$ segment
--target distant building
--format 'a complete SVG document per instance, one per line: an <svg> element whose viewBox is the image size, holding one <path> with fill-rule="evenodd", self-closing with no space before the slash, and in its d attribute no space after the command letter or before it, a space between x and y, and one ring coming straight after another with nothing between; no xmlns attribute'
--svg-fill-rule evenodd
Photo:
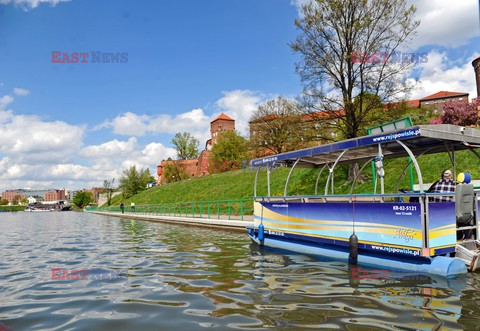
<svg viewBox="0 0 480 331"><path fill-rule="evenodd" d="M60 189L62 190L55 190L48 192L45 193L45 196L44 201L48 202L51 201L62 201L66 200L65 189Z"/></svg>
<svg viewBox="0 0 480 331"><path fill-rule="evenodd" d="M94 201L92 202L97 203L98 203L99 197L101 192L103 192L104 188L95 187L89 190L93 195Z"/></svg>
<svg viewBox="0 0 480 331"><path fill-rule="evenodd" d="M209 173L209 167L212 154L211 149L217 143L220 133L224 131L235 131L235 120L223 113L211 122L210 125L211 138L205 143L205 149L202 151L197 159L187 160L172 160L170 159L161 161L160 165L157 166L157 185L163 184L165 182L163 174L164 168L167 164L174 164L191 177L198 177L210 174Z"/></svg>
<svg viewBox="0 0 480 331"><path fill-rule="evenodd" d="M469 93L461 92L457 92L441 91L423 98L419 100L419 105L421 108L425 107L429 107L433 108L437 112L443 112L443 108L446 102L449 101L464 103L468 103L469 97ZM415 101L411 100L407 102Z"/></svg>
<svg viewBox="0 0 480 331"><path fill-rule="evenodd" d="M66 200L69 201L73 201L74 198L77 193L81 191L79 190L69 190L66 195Z"/></svg>
<svg viewBox="0 0 480 331"><path fill-rule="evenodd" d="M16 201L18 202L23 199L26 198L25 194L20 193L15 190L7 190L6 192L2 192L1 198L3 199L1 200L7 200L9 203L10 204Z"/></svg>
<svg viewBox="0 0 480 331"><path fill-rule="evenodd" d="M33 204L37 202L37 199L35 197L31 196L30 196L27 198L28 204Z"/></svg>
<svg viewBox="0 0 480 331"><path fill-rule="evenodd" d="M26 196L32 196L38 199L40 198L41 200L45 199L45 196L47 192L50 192L55 190L53 189L17 189L13 190L7 190L7 192L13 191L19 193L17 194L22 194Z"/></svg>

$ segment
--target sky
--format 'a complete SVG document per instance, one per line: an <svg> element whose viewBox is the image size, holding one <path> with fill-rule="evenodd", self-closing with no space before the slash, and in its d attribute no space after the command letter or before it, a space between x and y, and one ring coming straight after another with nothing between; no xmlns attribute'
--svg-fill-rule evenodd
<svg viewBox="0 0 480 331"><path fill-rule="evenodd" d="M289 47L299 33L293 23L300 15L300 6L310 0L186 0L182 1L86 0L0 0L0 191L21 188L55 188L78 189L102 186L104 179L120 178L123 170L133 165L148 168L156 178L156 166L164 159L177 156L170 140L177 132L188 131L198 138L202 150L208 137L210 122L223 112L235 119L237 130L244 135L248 135L248 120L259 104L279 95L293 98L302 91L301 82L295 72L295 65L300 59ZM479 0L464 0L453 3L449 0L408 0L415 6L421 23L410 46L402 51L428 53L428 62L417 64L409 79L419 81L409 99L420 98L442 90L468 92L471 98L476 96L475 79L471 61L480 54ZM69 53L89 53L88 63L52 63L52 52ZM112 53L122 54L119 61L106 63ZM104 57L94 63L92 51Z"/></svg>

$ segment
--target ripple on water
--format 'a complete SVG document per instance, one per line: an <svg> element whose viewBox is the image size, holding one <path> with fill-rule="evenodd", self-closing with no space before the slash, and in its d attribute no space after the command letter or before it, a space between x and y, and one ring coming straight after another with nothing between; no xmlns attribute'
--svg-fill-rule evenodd
<svg viewBox="0 0 480 331"><path fill-rule="evenodd" d="M155 330L159 329L192 330L201 328L222 329L291 329L420 330L443 329L448 330L475 329L480 325L479 306L480 275L474 274L455 280L431 277L420 281L408 281L395 279L377 280L353 280L350 266L341 262L316 260L308 256L261 251L250 245L246 235L242 233L120 219L82 213L19 213L2 216L2 231L0 235L0 294L0 321L16 330L104 330ZM67 270L89 270L91 276L86 280L52 280L52 268ZM108 276L91 278L92 274ZM112 271L121 271L112 277Z"/></svg>

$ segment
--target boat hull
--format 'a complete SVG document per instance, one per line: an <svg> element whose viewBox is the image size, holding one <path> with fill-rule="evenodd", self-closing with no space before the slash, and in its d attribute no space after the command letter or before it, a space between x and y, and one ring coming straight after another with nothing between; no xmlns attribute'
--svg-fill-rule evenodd
<svg viewBox="0 0 480 331"><path fill-rule="evenodd" d="M360 265L377 268L395 270L425 274L431 274L449 278L455 278L468 272L464 262L460 259L442 256L399 259L384 253L375 255L370 252L364 252L360 250L358 256L356 263ZM258 231L253 228L248 228L248 233L253 242L265 248L277 249L309 255L319 256L347 262L351 261L348 247L327 245L321 245L310 242L296 241L283 238L278 238L267 234L262 241L258 240Z"/></svg>

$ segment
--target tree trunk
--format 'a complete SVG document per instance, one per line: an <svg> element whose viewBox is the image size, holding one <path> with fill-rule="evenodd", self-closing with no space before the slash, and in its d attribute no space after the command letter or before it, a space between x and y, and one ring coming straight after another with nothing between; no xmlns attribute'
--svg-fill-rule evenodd
<svg viewBox="0 0 480 331"><path fill-rule="evenodd" d="M353 181L359 174L360 169L358 163L354 163L349 166L349 168L347 182L353 182ZM364 178L360 177L356 181L362 183Z"/></svg>

